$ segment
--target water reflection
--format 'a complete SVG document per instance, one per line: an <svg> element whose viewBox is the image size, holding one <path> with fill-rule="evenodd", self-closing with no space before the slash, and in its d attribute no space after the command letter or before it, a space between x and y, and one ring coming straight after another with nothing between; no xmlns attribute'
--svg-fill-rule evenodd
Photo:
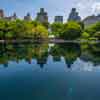
<svg viewBox="0 0 100 100"><path fill-rule="evenodd" d="M51 48L51 52L50 50L51 53L50 53L53 57L53 61L60 61L61 59L61 57L63 57L67 66L68 66L69 69L74 62L74 60L75 62L77 58L80 57L81 53L81 49L79 44L69 43L70 44L65 45L67 44L55 44L55 46Z"/></svg>
<svg viewBox="0 0 100 100"><path fill-rule="evenodd" d="M96 66L100 64L100 44L98 43L99 44L94 44L86 45L88 44L80 46L82 47L82 51L81 56L80 58L85 61L88 62L89 61L93 63L95 67Z"/></svg>
<svg viewBox="0 0 100 100"><path fill-rule="evenodd" d="M54 44L54 45L50 47L48 43L34 44L16 44L18 43L14 44L9 44L5 43L7 44L0 44L0 64L2 64L5 66L3 67L8 67L10 61L12 61L18 63L20 63L18 62L24 60L30 64L31 64L33 59L36 60L37 64L40 65L40 68L43 68L46 63L47 65L48 59L49 61L48 57L51 56L52 56L53 62L61 62L61 58L63 58L65 63L68 68L71 68L72 64L79 58L84 61L87 62L89 61L93 63L94 65L95 66L100 64L100 44L78 44L74 43L58 44Z"/></svg>
<svg viewBox="0 0 100 100"><path fill-rule="evenodd" d="M26 43L28 44L0 44L0 100L100 100L100 86L99 88L100 82L99 80L100 76L100 44L78 44L74 43L60 44L55 44L51 45L47 43L35 44L30 44ZM88 72L91 71L91 73Z"/></svg>

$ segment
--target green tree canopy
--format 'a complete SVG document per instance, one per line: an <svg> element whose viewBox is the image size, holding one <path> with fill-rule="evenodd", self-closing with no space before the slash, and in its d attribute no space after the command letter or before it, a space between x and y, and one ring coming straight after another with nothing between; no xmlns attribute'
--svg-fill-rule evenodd
<svg viewBox="0 0 100 100"><path fill-rule="evenodd" d="M85 31L91 34L92 35L97 32L100 31L100 22L96 22L98 23L92 25L88 27L87 27Z"/></svg>
<svg viewBox="0 0 100 100"><path fill-rule="evenodd" d="M70 21L72 22L69 22L65 24L63 29L62 34L60 34L61 37L65 39L70 40L78 38L81 36L82 29L80 25L76 22Z"/></svg>
<svg viewBox="0 0 100 100"><path fill-rule="evenodd" d="M62 32L64 27L63 23L59 23L55 22L56 23L51 24L51 28L52 34L56 36L57 37L59 37Z"/></svg>
<svg viewBox="0 0 100 100"><path fill-rule="evenodd" d="M38 35L38 38L47 38L48 36L48 32L47 28L43 26L43 25L36 21L31 21L19 20L19 19L12 21L1 19L0 20L0 38L5 39L6 38L7 39L12 38L16 39L14 38L32 38L36 39Z"/></svg>

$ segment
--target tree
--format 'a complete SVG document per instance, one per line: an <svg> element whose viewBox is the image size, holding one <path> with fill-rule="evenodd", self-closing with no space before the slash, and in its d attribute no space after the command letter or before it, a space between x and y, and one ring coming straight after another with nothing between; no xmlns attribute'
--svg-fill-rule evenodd
<svg viewBox="0 0 100 100"><path fill-rule="evenodd" d="M4 19L0 19L0 39L3 39L5 36L5 25L6 21Z"/></svg>
<svg viewBox="0 0 100 100"><path fill-rule="evenodd" d="M96 32L96 34L95 32L93 36L100 40L100 32Z"/></svg>
<svg viewBox="0 0 100 100"><path fill-rule="evenodd" d="M47 39L48 37L48 31L45 27L41 25L37 25L36 27L33 27L32 32L34 35L34 39Z"/></svg>
<svg viewBox="0 0 100 100"><path fill-rule="evenodd" d="M90 36L90 34L86 32L83 32L82 35L83 40L84 39L88 39Z"/></svg>
<svg viewBox="0 0 100 100"><path fill-rule="evenodd" d="M78 22L78 23L81 27L83 31L85 27L85 26L83 22Z"/></svg>
<svg viewBox="0 0 100 100"><path fill-rule="evenodd" d="M63 29L62 34L60 34L61 37L65 39L70 40L78 38L81 36L82 29L80 25L76 22L71 21L65 24Z"/></svg>
<svg viewBox="0 0 100 100"><path fill-rule="evenodd" d="M5 28L5 23L6 21L2 19L0 19L0 31L3 31Z"/></svg>
<svg viewBox="0 0 100 100"><path fill-rule="evenodd" d="M16 19L18 20L10 21L2 19L0 19L0 38L3 39L18 39L31 38L38 39L36 38L43 39L48 38L48 32L47 28L43 26L43 25L38 22L34 21L27 21Z"/></svg>
<svg viewBox="0 0 100 100"><path fill-rule="evenodd" d="M97 22L97 23L90 26L85 29L86 32L90 33L91 36L95 33L99 31L100 33L100 22Z"/></svg>
<svg viewBox="0 0 100 100"><path fill-rule="evenodd" d="M42 25L46 28L48 29L49 27L49 23L47 22L43 22Z"/></svg>
<svg viewBox="0 0 100 100"><path fill-rule="evenodd" d="M61 34L63 30L63 25L64 27L63 23L59 23L55 22L56 23L51 24L51 30L53 35L55 35L55 37L60 37L60 33Z"/></svg>

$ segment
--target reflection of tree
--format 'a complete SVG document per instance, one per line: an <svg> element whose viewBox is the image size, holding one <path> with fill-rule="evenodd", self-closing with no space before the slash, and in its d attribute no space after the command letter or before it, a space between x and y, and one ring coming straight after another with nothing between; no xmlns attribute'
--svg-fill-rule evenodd
<svg viewBox="0 0 100 100"><path fill-rule="evenodd" d="M69 43L67 44L57 44L51 49L51 53L53 57L59 59L57 58L61 59L61 56L63 56L68 67L70 68L73 63L77 58L78 56L79 58L81 54L80 45L79 44ZM54 58L54 60L55 60L55 59Z"/></svg>
<svg viewBox="0 0 100 100"><path fill-rule="evenodd" d="M19 63L19 61L24 60L30 64L32 63L32 59L36 59L38 66L39 64L42 69L47 62L48 56L50 54L51 54L53 58L53 61L56 62L61 61L61 57L63 57L68 68L70 68L73 63L75 62L78 57L80 57L82 60L89 61L93 62L95 65L100 64L100 44L90 44L92 45L88 44L84 45L85 44L81 44L81 48L80 50L80 45L78 44L73 43L59 44L55 44L53 47L49 48L51 50L48 50L48 45L47 43L35 44L19 44L15 43L17 44L0 44L0 64L2 64L5 66L3 67L8 67L9 61L16 61L14 62ZM80 56L81 54L81 58Z"/></svg>
<svg viewBox="0 0 100 100"><path fill-rule="evenodd" d="M17 63L21 60L24 60L27 61L30 65L32 58L35 58L40 65L43 63L44 64L46 64L48 55L48 44L19 44L15 43L17 44L0 44L0 63L3 64L5 65L3 66L7 66L8 62L11 61L16 61Z"/></svg>
<svg viewBox="0 0 100 100"><path fill-rule="evenodd" d="M37 58L37 64L39 64L42 69L44 65L45 64L47 63L48 52L45 52L42 56Z"/></svg>
<svg viewBox="0 0 100 100"><path fill-rule="evenodd" d="M94 65L96 65L100 64L100 44L98 43L94 43L96 44L90 44L86 47L88 48L83 49L82 52L81 59L85 61L90 61L94 63Z"/></svg>
<svg viewBox="0 0 100 100"><path fill-rule="evenodd" d="M55 46L51 48L50 52L53 57L53 61L56 62L57 61L61 61L61 52L59 47L60 46L56 44Z"/></svg>
<svg viewBox="0 0 100 100"><path fill-rule="evenodd" d="M0 44L0 64L3 64L5 68L6 67L8 66L8 55L5 54L6 50L6 44Z"/></svg>
<svg viewBox="0 0 100 100"><path fill-rule="evenodd" d="M44 64L48 63L47 62L48 54L48 45L47 44L44 44L40 45L36 45L34 49L33 50L34 53L33 58L35 58L37 60L37 64L39 64L41 68L45 65Z"/></svg>
<svg viewBox="0 0 100 100"><path fill-rule="evenodd" d="M70 43L66 45L64 45L64 44L59 47L62 47L62 50L63 56L68 67L69 69L73 63L74 63L74 60L75 62L77 58L80 57L81 53L80 46L79 44Z"/></svg>

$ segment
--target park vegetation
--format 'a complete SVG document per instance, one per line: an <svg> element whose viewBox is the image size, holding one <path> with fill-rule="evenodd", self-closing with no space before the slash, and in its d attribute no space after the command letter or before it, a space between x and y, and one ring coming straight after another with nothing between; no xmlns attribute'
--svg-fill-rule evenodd
<svg viewBox="0 0 100 100"><path fill-rule="evenodd" d="M17 19L19 20L10 21L4 20L0 20L0 39L31 39L29 38L34 39L43 39L48 38L48 32L47 28L42 25L41 23L34 21L27 21L21 20Z"/></svg>
<svg viewBox="0 0 100 100"><path fill-rule="evenodd" d="M63 24L61 23L55 23L51 24L51 29L52 33L55 37L60 38L67 40L100 40L100 22L98 22L85 28L83 22L79 22L71 21Z"/></svg>
<svg viewBox="0 0 100 100"><path fill-rule="evenodd" d="M8 67L8 64L12 62L12 61L18 63L20 63L20 61L24 61L23 60L28 63L31 64L33 63L33 61L32 59L36 60L36 62L41 68L45 67L44 65L48 63L48 57L52 56L52 60L55 62L61 62L63 57L63 59L66 65L66 67L70 68L76 60L80 58L82 60L86 62L92 62L93 66L94 64L95 66L100 64L100 44L96 43L98 44L81 44L81 45L78 43L61 43L55 44L55 45L50 47L48 44L49 43L44 42L46 43L35 43L37 44L31 43L10 43L12 44L8 43L0 43L0 64L2 64L5 66L3 67Z"/></svg>
<svg viewBox="0 0 100 100"><path fill-rule="evenodd" d="M49 35L54 35L54 38L62 39L67 40L83 40L81 39L86 40L100 40L100 22L97 23L89 26L85 28L84 29L84 24L82 22L78 22L72 21L62 24L64 23L59 23L55 22L51 24L48 23L48 28L46 23L46 25L45 25L36 21L27 21L18 19L16 20L11 21L3 19L0 19L0 38L1 40L12 39L32 39L36 40L40 39L45 40L43 39L48 39Z"/></svg>

